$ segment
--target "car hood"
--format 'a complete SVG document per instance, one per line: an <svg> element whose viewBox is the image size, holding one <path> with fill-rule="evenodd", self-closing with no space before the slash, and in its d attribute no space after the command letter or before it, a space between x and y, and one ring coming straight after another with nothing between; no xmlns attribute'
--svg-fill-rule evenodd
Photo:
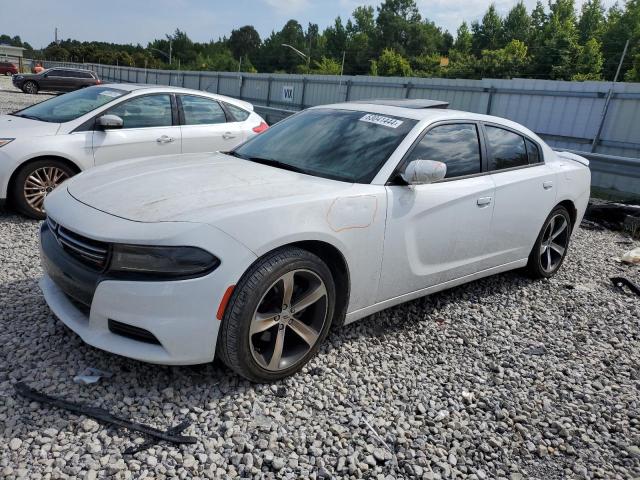
<svg viewBox="0 0 640 480"><path fill-rule="evenodd" d="M285 205L298 197L321 196L349 188L350 184L297 173L240 159L219 153L212 153L156 157L119 162L90 170L69 180L67 186L68 192L77 200L96 209L126 219L143 222L176 221L190 221L210 223L222 217L232 216L247 210L272 206Z"/></svg>
<svg viewBox="0 0 640 480"><path fill-rule="evenodd" d="M60 127L59 123L44 122L26 118L10 115L0 115L0 137L12 137L19 138L25 136L40 136L55 135L58 131Z"/></svg>

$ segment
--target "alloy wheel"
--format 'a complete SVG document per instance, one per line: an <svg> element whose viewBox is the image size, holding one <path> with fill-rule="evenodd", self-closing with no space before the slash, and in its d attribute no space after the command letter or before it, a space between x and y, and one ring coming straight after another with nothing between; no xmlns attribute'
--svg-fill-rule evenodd
<svg viewBox="0 0 640 480"><path fill-rule="evenodd" d="M70 177L65 171L57 167L42 167L33 171L26 179L24 185L24 197L28 204L34 209L39 212L43 212L43 206L45 197L61 183Z"/></svg>
<svg viewBox="0 0 640 480"><path fill-rule="evenodd" d="M289 368L301 361L316 344L327 320L328 298L325 284L316 273L305 269L299 269L285 273L269 287L259 303L251 322L249 336L250 349L254 359L262 368L274 372Z"/></svg>
<svg viewBox="0 0 640 480"><path fill-rule="evenodd" d="M28 94L33 94L37 93L37 89L34 83L32 82L27 82L24 86L24 88Z"/></svg>
<svg viewBox="0 0 640 480"><path fill-rule="evenodd" d="M540 248L540 258L542 269L548 273L555 271L560 265L568 247L569 237L569 224L565 216L561 214L555 214L548 223L544 232Z"/></svg>

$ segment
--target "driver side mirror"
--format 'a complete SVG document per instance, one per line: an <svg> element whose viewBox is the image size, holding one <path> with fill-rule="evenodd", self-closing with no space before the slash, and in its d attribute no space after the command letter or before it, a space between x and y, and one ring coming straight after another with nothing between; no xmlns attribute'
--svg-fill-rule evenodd
<svg viewBox="0 0 640 480"><path fill-rule="evenodd" d="M419 185L432 183L445 179L447 168L445 163L431 160L424 160L418 159L410 162L401 174L402 179L409 185Z"/></svg>
<svg viewBox="0 0 640 480"><path fill-rule="evenodd" d="M119 129L123 127L123 120L120 116L109 114L107 114L100 117L96 120L96 124L100 129L104 130L115 129Z"/></svg>

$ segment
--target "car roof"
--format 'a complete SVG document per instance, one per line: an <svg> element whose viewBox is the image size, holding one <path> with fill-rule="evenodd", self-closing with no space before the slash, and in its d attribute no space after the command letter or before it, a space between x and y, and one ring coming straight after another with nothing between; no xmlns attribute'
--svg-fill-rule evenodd
<svg viewBox="0 0 640 480"><path fill-rule="evenodd" d="M84 72L95 73L94 71L87 69L76 68L70 67L52 67L47 69L44 71L55 70L63 70L80 72Z"/></svg>
<svg viewBox="0 0 640 480"><path fill-rule="evenodd" d="M372 100L359 100L350 103L381 105L415 109L434 108L448 108L449 103L444 101L425 99L374 99Z"/></svg>
<svg viewBox="0 0 640 480"><path fill-rule="evenodd" d="M313 109L320 109L324 108L349 110L384 115L389 115L411 119L429 124L435 122L451 120L456 121L464 120L490 122L505 126L522 132L541 141L542 141L536 134L522 125L507 119L500 117L470 112L439 107L428 107L419 108L403 106L401 102L397 101L392 104L385 103L381 103L377 100L363 100L359 101L346 102L310 107Z"/></svg>
<svg viewBox="0 0 640 480"><path fill-rule="evenodd" d="M254 111L254 107L251 103L231 97L200 90L191 89L180 87L156 85L152 84L117 83L116 83L102 83L100 87L109 87L130 92L159 93L178 93L205 96L213 99L227 102L246 110Z"/></svg>

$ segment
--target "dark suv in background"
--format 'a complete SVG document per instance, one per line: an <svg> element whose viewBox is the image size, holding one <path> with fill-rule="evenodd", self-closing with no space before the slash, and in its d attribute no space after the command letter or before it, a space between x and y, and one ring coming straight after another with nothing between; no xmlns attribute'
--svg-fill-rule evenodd
<svg viewBox="0 0 640 480"><path fill-rule="evenodd" d="M14 75L18 73L18 69L17 69L16 65L10 62L6 62L0 61L0 75Z"/></svg>
<svg viewBox="0 0 640 480"><path fill-rule="evenodd" d="M101 83L96 73L88 70L64 68L52 68L37 74L24 74L14 75L12 79L14 86L20 89L25 93L34 94L41 90L47 91L66 92L71 91Z"/></svg>

